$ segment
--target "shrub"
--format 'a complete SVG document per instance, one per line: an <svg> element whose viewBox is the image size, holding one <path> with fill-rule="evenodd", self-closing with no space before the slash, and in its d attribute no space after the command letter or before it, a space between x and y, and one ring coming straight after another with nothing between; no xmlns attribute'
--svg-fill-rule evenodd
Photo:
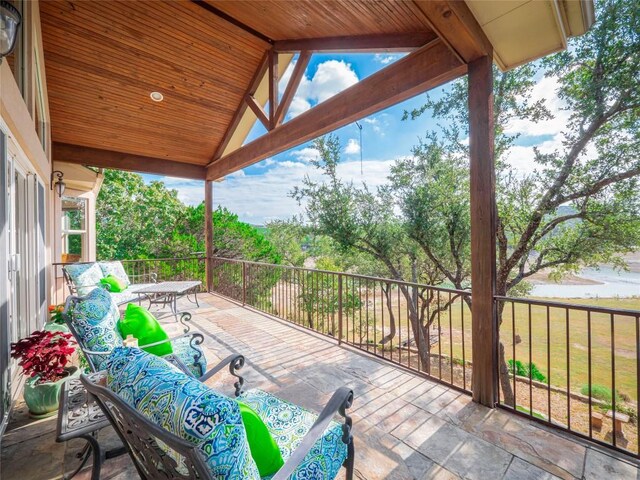
<svg viewBox="0 0 640 480"><path fill-rule="evenodd" d="M508 362L508 366L509 372L518 376L527 377L528 379L529 375L533 381L534 380L541 382L546 383L546 377L542 374L534 363L526 364L518 360L514 361L512 358Z"/></svg>
<svg viewBox="0 0 640 480"><path fill-rule="evenodd" d="M596 384L591 385L591 397L608 403L612 403L612 391L610 388ZM589 384L584 384L581 389L581 394L589 397ZM618 404L623 402L623 398L620 396L619 392L616 392L616 403Z"/></svg>

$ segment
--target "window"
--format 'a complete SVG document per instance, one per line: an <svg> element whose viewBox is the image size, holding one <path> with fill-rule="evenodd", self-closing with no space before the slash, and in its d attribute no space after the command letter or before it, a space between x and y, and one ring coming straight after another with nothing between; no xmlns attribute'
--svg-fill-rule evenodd
<svg viewBox="0 0 640 480"><path fill-rule="evenodd" d="M86 260L86 252L87 240L86 235L87 231L86 222L87 200L82 198L70 197L62 197L62 219L61 224L62 242L61 261L65 263L72 262L82 261Z"/></svg>

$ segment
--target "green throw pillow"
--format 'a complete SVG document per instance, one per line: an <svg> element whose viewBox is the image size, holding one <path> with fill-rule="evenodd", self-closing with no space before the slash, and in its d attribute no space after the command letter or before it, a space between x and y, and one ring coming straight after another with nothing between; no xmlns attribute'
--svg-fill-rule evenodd
<svg viewBox="0 0 640 480"><path fill-rule="evenodd" d="M123 339L132 334L138 341L139 347L143 350L147 352L158 356L162 356L173 353L173 349L169 341L153 347L143 348L146 345L169 339L169 337L162 327L153 315L145 308L136 304L128 303L123 319L118 320L117 327Z"/></svg>
<svg viewBox="0 0 640 480"><path fill-rule="evenodd" d="M251 455L257 466L260 476L263 477L270 475L278 471L284 464L284 460L277 444L271 435L266 425L256 412L249 406L241 401L237 400L240 410L250 449Z"/></svg>
<svg viewBox="0 0 640 480"><path fill-rule="evenodd" d="M111 292L118 293L126 290L127 286L124 282L117 277L112 274L100 279L100 283L109 286L109 291Z"/></svg>

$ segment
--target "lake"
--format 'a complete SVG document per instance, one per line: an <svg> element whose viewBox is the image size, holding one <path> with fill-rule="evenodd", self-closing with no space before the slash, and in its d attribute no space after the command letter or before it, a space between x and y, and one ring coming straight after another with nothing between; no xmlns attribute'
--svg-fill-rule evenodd
<svg viewBox="0 0 640 480"><path fill-rule="evenodd" d="M636 272L617 272L610 267L604 266L597 269L591 268L582 270L578 275L579 277L599 282L599 284L581 285L545 284L534 285L530 295L538 297L572 298L619 297L625 297L640 296L640 273Z"/></svg>

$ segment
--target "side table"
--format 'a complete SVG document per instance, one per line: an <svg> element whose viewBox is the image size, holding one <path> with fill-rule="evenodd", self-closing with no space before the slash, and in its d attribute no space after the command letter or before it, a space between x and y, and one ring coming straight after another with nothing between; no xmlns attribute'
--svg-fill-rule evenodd
<svg viewBox="0 0 640 480"><path fill-rule="evenodd" d="M103 451L97 439L97 432L106 427L110 427L110 422L101 409L91 398L78 377L63 383L58 414L56 442L63 442L80 437L88 442L80 457L84 457L75 471L64 480L69 480L79 472L88 460L90 451L93 457L92 480L99 480L101 466L105 459L113 458L127 452L124 446L110 451ZM104 377L104 373L100 372L91 375Z"/></svg>

